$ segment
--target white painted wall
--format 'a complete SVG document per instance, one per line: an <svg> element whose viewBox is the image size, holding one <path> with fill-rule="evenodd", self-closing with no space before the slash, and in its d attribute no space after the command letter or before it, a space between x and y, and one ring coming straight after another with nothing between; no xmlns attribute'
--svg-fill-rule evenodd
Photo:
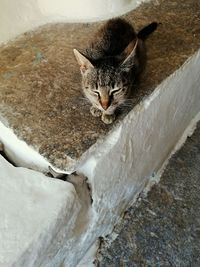
<svg viewBox="0 0 200 267"><path fill-rule="evenodd" d="M86 22L91 21L95 21L112 17L117 16L137 7L140 3L148 0L52 0L54 1L46 0L0 0L0 43L6 42L11 39L24 32L35 28L46 23L55 22L60 22L67 21L73 22L84 21Z"/></svg>
<svg viewBox="0 0 200 267"><path fill-rule="evenodd" d="M18 267L31 267L46 266L45 262L51 262L51 258L54 257L59 250L60 246L64 246L67 241L72 234L74 224L80 209L79 201L72 185L55 179L51 179L38 172L23 168L18 168L14 167L10 164L0 155L0 243L0 267L9 267L13 266Z"/></svg>

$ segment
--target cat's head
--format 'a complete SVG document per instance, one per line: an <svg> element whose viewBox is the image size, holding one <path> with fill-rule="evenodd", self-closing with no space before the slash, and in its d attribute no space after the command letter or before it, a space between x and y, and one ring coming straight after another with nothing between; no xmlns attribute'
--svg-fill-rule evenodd
<svg viewBox="0 0 200 267"><path fill-rule="evenodd" d="M135 63L134 59L137 45L137 42L131 45L120 55L115 57L107 57L97 60L93 62L84 55L75 49L74 48L74 53L77 60L79 64L82 77L82 85L83 91L85 95L95 107L101 110L111 114L114 112L117 107L124 103L129 93L130 85L133 81L134 78L133 67Z"/></svg>

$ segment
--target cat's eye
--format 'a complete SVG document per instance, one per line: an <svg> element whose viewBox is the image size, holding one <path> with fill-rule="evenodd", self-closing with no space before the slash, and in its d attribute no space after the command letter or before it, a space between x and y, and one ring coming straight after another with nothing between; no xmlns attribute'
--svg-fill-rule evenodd
<svg viewBox="0 0 200 267"><path fill-rule="evenodd" d="M98 98L100 98L100 93L97 91L93 91L96 96L97 94Z"/></svg>
<svg viewBox="0 0 200 267"><path fill-rule="evenodd" d="M111 91L110 95L113 96L113 95L118 93L122 91L123 89L124 88L121 88Z"/></svg>

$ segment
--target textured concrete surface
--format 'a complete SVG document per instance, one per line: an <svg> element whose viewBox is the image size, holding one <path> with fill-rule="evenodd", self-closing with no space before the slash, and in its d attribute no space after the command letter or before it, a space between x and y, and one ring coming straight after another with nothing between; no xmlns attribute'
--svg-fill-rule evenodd
<svg viewBox="0 0 200 267"><path fill-rule="evenodd" d="M89 37L93 34L101 23L93 23L91 24L53 24L25 34L16 40L0 48L0 114L7 120L9 125L20 138L32 146L48 159L54 166L65 169L72 164L99 138L104 136L113 126L107 126L97 118L93 118L89 112L89 104L83 97L81 91L79 70L72 52L73 48L84 50ZM132 103L134 105L147 95L151 93L160 82L174 71L191 55L199 48L200 34L200 13L199 2L195 0L181 1L171 1L157 0L150 3L146 3L125 16L130 22L134 23L137 29L152 21L157 21L162 23L159 28L150 38L147 43L149 60L146 71L137 86ZM125 110L118 118L122 118L129 110ZM76 160L71 163L71 159Z"/></svg>
<svg viewBox="0 0 200 267"><path fill-rule="evenodd" d="M159 266L168 267L200 267L200 166L200 122L195 133L189 138L181 149L171 158L167 167L162 176L159 184L154 185L146 197L141 196L135 205L127 211L122 222L117 225L114 232L119 234L113 243L109 246L103 241L100 255L99 256L100 261L98 266L103 267L148 267L155 267Z"/></svg>
<svg viewBox="0 0 200 267"><path fill-rule="evenodd" d="M0 209L1 213L0 218L0 267L19 267L60 266L53 261L61 262L67 253L68 241L74 233L72 229L75 224L81 208L80 202L75 189L72 184L63 182L57 179L51 179L43 174L35 171L24 168L17 168L8 163L0 154ZM63 246L63 252L60 253L59 260L56 256Z"/></svg>

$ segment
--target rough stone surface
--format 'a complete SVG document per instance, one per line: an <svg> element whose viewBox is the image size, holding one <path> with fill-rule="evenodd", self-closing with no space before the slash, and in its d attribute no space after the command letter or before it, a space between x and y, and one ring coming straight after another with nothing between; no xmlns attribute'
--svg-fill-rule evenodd
<svg viewBox="0 0 200 267"><path fill-rule="evenodd" d="M70 166L99 138L104 136L113 126L107 126L97 118L93 118L89 112L89 104L83 97L81 91L79 70L72 52L72 48L84 49L89 37L95 32L101 23L93 23L91 24L51 24L32 32L27 33L16 40L0 48L0 113L19 137L32 146L48 159L55 166L62 169L66 169ZM160 82L173 72L190 56L199 48L200 34L200 11L199 2L195 0L181 1L171 1L158 0L142 5L137 9L124 16L139 29L151 21L157 21L162 23L156 31L147 42L149 59L148 65L135 93L133 105L139 102L142 98L151 93ZM123 117L128 111L124 111L119 118Z"/></svg>
<svg viewBox="0 0 200 267"><path fill-rule="evenodd" d="M196 267L200 266L200 209L199 205L200 199L200 125L199 123L196 132L187 141L180 151L177 152L171 159L165 171L162 176L159 184L154 185L146 197L141 197L133 207L128 210L121 224L117 225L114 232L120 234L108 248L105 242L103 242L99 259L101 258L98 266L103 267L121 266L125 267L154 267L158 266L169 267L187 267L189 266Z"/></svg>
<svg viewBox="0 0 200 267"><path fill-rule="evenodd" d="M0 154L0 212L0 267L9 267L13 266L17 267L59 266L54 262L61 262L66 255L67 242L74 233L72 230L73 229L81 207L74 188L71 184L47 177L41 173L24 168L17 168L8 163ZM57 255L63 247L64 249L59 258Z"/></svg>

